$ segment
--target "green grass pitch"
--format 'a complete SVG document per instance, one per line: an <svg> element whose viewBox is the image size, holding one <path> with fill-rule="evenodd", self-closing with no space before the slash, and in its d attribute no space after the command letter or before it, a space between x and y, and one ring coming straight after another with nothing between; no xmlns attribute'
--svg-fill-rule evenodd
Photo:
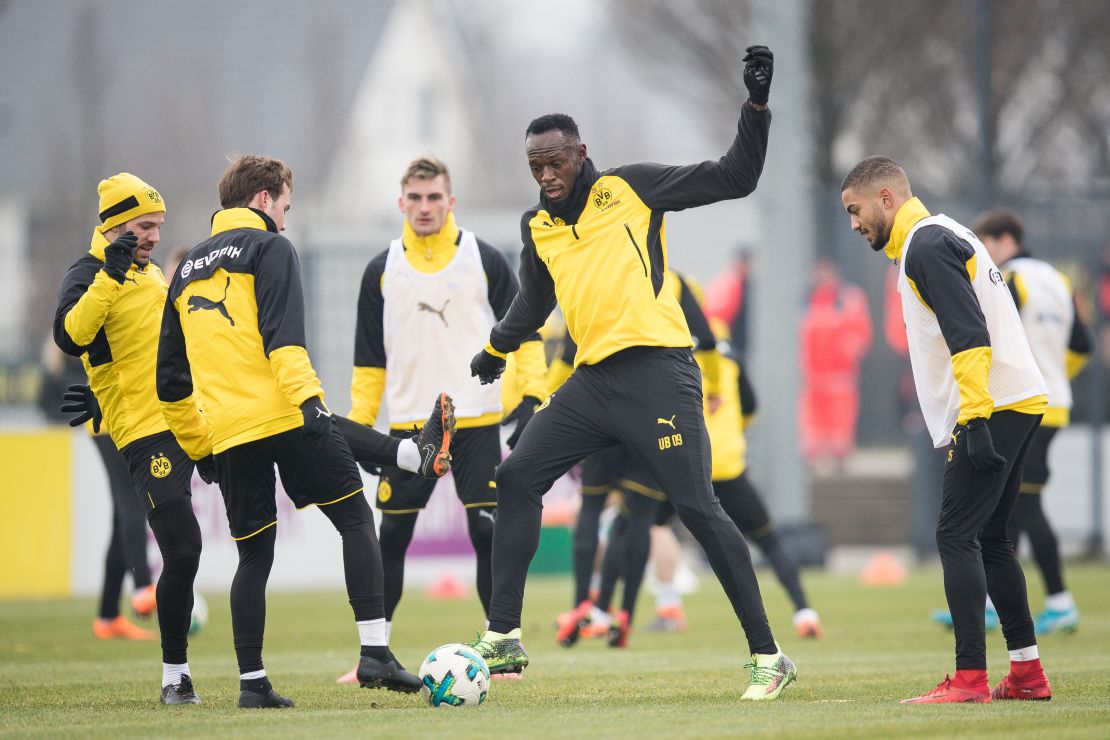
<svg viewBox="0 0 1110 740"><path fill-rule="evenodd" d="M208 593L211 617L208 629L193 640L190 663L203 706L168 708L158 704L160 656L155 643L98 642L91 637L92 600L0 604L0 736L239 736L254 735L416 737L721 737L725 736L854 737L1110 737L1110 565L1072 565L1067 574L1084 616L1078 633L1042 638L1040 651L1056 692L1052 702L1007 702L988 705L899 706L897 700L929 689L952 668L952 636L926 619L930 609L943 605L939 569L920 569L900 588L864 588L853 578L809 571L805 582L829 634L821 641L801 641L792 634L786 597L769 572L760 573L771 621L781 645L799 666L799 681L776 702L760 705L736 702L747 683L745 647L736 621L710 573L686 604L692 628L685 634L657 635L634 631L629 649L621 652L592 641L567 650L554 643L554 614L569 607L571 590L568 578L532 578L527 593L524 637L533 662L522 681L495 681L486 704L470 711L428 709L418 697L335 685L334 678L354 665L357 639L344 595L336 593L273 594L269 600L266 663L275 687L298 702L295 710L243 712L234 708L238 692L226 594ZM412 587L398 612L392 647L413 671L427 652L441 643L471 639L482 623L476 600L431 602ZM991 683L1003 677L1008 661L1000 633L988 637ZM1033 604L1041 603L1039 581L1031 574ZM639 622L650 618L650 597L644 595Z"/></svg>

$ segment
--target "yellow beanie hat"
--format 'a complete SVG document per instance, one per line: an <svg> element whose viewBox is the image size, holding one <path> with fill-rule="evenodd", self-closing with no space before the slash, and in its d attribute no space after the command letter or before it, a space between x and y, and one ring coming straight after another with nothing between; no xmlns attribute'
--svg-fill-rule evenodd
<svg viewBox="0 0 1110 740"><path fill-rule="evenodd" d="M143 215L156 212L164 212L166 208L164 201L158 191L139 178L129 173L123 172L101 181L98 186L100 225L94 230L93 246L106 243L103 232Z"/></svg>

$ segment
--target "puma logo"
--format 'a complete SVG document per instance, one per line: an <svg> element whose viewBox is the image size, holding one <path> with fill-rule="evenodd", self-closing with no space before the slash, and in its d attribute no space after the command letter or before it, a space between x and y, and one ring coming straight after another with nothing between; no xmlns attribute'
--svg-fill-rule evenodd
<svg viewBox="0 0 1110 740"><path fill-rule="evenodd" d="M479 508L477 516L480 518L484 517L489 519L492 522L496 523L496 518L494 513L492 510L485 508Z"/></svg>
<svg viewBox="0 0 1110 740"><path fill-rule="evenodd" d="M135 278L131 277L125 277L124 280L127 281L133 282L134 284L138 285L138 281Z"/></svg>
<svg viewBox="0 0 1110 740"><path fill-rule="evenodd" d="M671 426L672 430L676 429L675 424L675 419L677 415L672 415L671 419L657 418L657 424Z"/></svg>
<svg viewBox="0 0 1110 740"><path fill-rule="evenodd" d="M225 284L224 295L220 300L216 301L198 295L190 296L188 300L189 307L188 312L192 313L199 310L216 310L229 321L231 326L235 327L235 321L230 315L224 303L226 301L228 288L230 283L230 274Z"/></svg>
<svg viewBox="0 0 1110 740"><path fill-rule="evenodd" d="M448 298L441 309L437 310L425 302L418 302L418 311L426 311L438 315L446 326L448 326L444 313L446 306L450 301Z"/></svg>
<svg viewBox="0 0 1110 740"><path fill-rule="evenodd" d="M316 408L317 418L323 417L329 418L333 415L326 410L321 408ZM234 322L231 323L234 325Z"/></svg>

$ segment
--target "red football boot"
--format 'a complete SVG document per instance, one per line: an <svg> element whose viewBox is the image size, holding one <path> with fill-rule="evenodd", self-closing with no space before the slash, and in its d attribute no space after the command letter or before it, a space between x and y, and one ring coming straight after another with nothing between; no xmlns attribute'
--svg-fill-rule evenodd
<svg viewBox="0 0 1110 740"><path fill-rule="evenodd" d="M991 690L992 700L1037 700L1046 701L1052 699L1052 692L1050 683L1041 666L1039 659L1027 661L1011 661L1011 669L1009 674Z"/></svg>
<svg viewBox="0 0 1110 740"><path fill-rule="evenodd" d="M590 614L593 604L590 600L584 600L574 609L558 616L557 623L556 641L564 647L572 647L579 639L582 629L590 623Z"/></svg>
<svg viewBox="0 0 1110 740"><path fill-rule="evenodd" d="M936 688L917 697L901 700L900 704L943 703L989 703L991 699L991 693L985 670L957 670L955 678L946 677Z"/></svg>

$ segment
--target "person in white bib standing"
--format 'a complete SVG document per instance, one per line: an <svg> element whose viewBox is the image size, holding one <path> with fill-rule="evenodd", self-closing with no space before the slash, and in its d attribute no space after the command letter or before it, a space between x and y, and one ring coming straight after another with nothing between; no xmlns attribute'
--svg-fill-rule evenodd
<svg viewBox="0 0 1110 740"><path fill-rule="evenodd" d="M852 228L899 265L898 290L902 303L913 375L923 415L935 447L948 447L937 536L947 602L952 615L956 652L956 672L929 691L902 703L988 702L1000 699L1050 699L1052 690L1040 662L1022 567L1007 536L1007 526L1021 483L1024 458L1047 406L1047 390L1004 278L975 233L945 215L931 215L922 202L913 196L905 171L890 158L874 156L859 162L842 182L841 197ZM991 690L986 672L985 604L988 593L997 608L1010 657L1010 673Z"/></svg>
<svg viewBox="0 0 1110 740"><path fill-rule="evenodd" d="M518 292L518 282L502 252L456 225L453 210L456 202L447 165L432 156L413 160L403 175L398 206L404 216L403 233L371 261L364 274L358 304L350 418L367 425L375 424L384 396L392 434L405 437L426 417L420 411L429 388L446 390L454 400L458 432L453 441L453 474L457 492L466 510L469 535L477 556L476 577L479 599L487 615L492 587L490 556L497 503L494 470L501 460L500 424L516 421L516 428L507 443L512 447L546 393L546 363L541 338L537 333L515 353L523 399L507 416L503 413L501 384L474 384L470 374L470 347L484 344L492 327L502 318ZM402 595L405 557L419 514L428 502L436 482L388 466L381 471L376 504L382 514L380 537L383 557L387 629L391 629L394 611Z"/></svg>
<svg viewBox="0 0 1110 740"><path fill-rule="evenodd" d="M1072 405L1071 380L1084 368L1092 350L1091 333L1076 310L1075 298L1069 280L1050 264L1031 256L1024 243L1024 224L1018 215L1009 209L994 209L977 218L973 228L1003 273L1018 310L1035 358L1048 386L1048 408L1031 444L1025 463L1021 486L1009 527L1009 536L1015 547L1023 531L1029 537L1035 560L1043 578L1047 594L1045 608L1035 619L1035 632L1039 635L1077 628L1079 620L1079 611L1071 594L1065 586L1057 539L1043 509L1041 493L1049 478L1048 451L1057 431L1068 425Z"/></svg>

